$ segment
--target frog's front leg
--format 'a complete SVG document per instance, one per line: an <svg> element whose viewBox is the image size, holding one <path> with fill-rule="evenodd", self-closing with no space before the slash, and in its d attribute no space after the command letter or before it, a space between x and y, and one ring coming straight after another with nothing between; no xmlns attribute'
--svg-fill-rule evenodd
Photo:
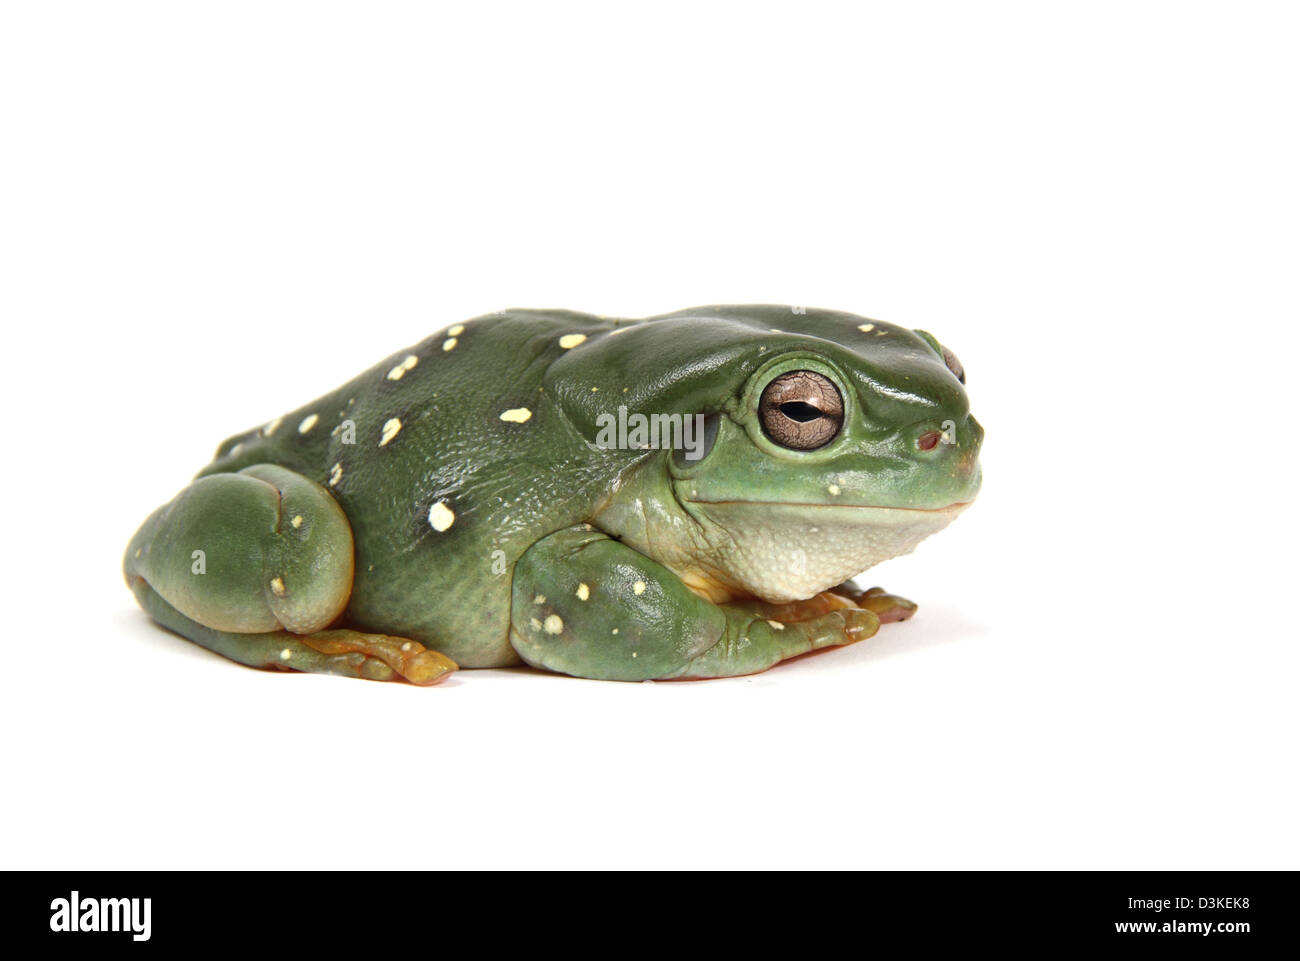
<svg viewBox="0 0 1300 961"><path fill-rule="evenodd" d="M419 684L435 683L456 669L454 662L412 640L330 627L341 617L350 596L353 573L353 542L350 524L339 505L323 487L294 472L274 465L254 465L239 472L201 477L147 520L129 544L124 562L126 578L142 607L162 625L217 653L249 666L357 676L385 680L401 677Z"/></svg>
<svg viewBox="0 0 1300 961"><path fill-rule="evenodd" d="M671 570L600 532L583 525L552 534L527 551L516 566L513 587L511 641L521 658L531 665L581 677L621 680L722 677L758 673L785 659L825 647L852 643L875 634L881 621L876 614L830 592L802 602L776 605L756 601L715 604L694 593Z"/></svg>

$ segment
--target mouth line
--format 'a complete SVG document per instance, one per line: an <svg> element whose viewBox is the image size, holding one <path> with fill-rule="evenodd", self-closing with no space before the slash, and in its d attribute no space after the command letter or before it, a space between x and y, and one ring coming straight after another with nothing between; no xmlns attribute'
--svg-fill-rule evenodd
<svg viewBox="0 0 1300 961"><path fill-rule="evenodd" d="M842 509L915 512L922 513L944 513L967 508L973 501L957 502L938 508L926 508L898 506L812 503L781 501L741 500L692 500L691 503L706 505L744 505L825 509Z"/></svg>

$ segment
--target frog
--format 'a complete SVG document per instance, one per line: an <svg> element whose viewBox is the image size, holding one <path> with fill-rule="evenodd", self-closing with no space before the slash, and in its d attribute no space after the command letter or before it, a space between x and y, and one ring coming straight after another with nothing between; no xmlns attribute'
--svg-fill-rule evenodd
<svg viewBox="0 0 1300 961"><path fill-rule="evenodd" d="M917 611L914 603L877 587L862 590L854 578L946 527L973 502L980 487L983 428L971 415L964 370L954 352L929 333L841 311L774 305L723 305L629 320L563 310L511 309L452 324L303 406L227 438L187 487L147 518L125 548L124 577L144 611L168 630L241 664L265 669L437 684L461 669L527 666L572 677L635 682L745 676L811 652L860 642Z"/></svg>

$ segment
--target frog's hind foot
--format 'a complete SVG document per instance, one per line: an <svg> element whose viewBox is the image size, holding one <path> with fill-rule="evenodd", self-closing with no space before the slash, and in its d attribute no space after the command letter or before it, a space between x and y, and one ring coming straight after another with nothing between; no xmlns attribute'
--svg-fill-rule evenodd
<svg viewBox="0 0 1300 961"><path fill-rule="evenodd" d="M426 686L438 683L457 670L457 664L442 653L425 647L417 641L395 636L363 633L351 630L342 629L321 632L298 638L304 647L316 653L316 663L325 664L341 658L348 663L359 663L358 675L377 680L392 680L399 677L415 685ZM321 670L310 666L286 665L295 670Z"/></svg>
<svg viewBox="0 0 1300 961"><path fill-rule="evenodd" d="M413 640L346 629L327 630L301 635L285 631L250 633L223 632L206 627L186 617L161 598L143 578L135 577L131 585L140 605L162 626L206 648L244 665L263 669L328 674L384 681L403 680L422 686L430 686L445 679L457 670L457 665L448 657Z"/></svg>

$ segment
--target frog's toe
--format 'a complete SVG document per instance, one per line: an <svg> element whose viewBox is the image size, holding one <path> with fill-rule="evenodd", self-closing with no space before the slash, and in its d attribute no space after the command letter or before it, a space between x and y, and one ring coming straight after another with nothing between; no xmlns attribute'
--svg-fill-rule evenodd
<svg viewBox="0 0 1300 961"><path fill-rule="evenodd" d="M887 593L882 587L873 587L862 593L856 600L859 606L876 614L882 624L906 620L913 616L917 610L917 605L908 599Z"/></svg>
<svg viewBox="0 0 1300 961"><path fill-rule="evenodd" d="M876 586L863 591L850 581L833 589L832 593L847 599L860 608L871 611L876 614L882 624L906 620L915 614L917 607L915 603L905 598L887 593L884 588Z"/></svg>
<svg viewBox="0 0 1300 961"><path fill-rule="evenodd" d="M415 649L403 655L398 671L404 679L413 684L427 686L441 682L457 670L459 666L452 659L437 651L425 648L417 642L411 641Z"/></svg>

